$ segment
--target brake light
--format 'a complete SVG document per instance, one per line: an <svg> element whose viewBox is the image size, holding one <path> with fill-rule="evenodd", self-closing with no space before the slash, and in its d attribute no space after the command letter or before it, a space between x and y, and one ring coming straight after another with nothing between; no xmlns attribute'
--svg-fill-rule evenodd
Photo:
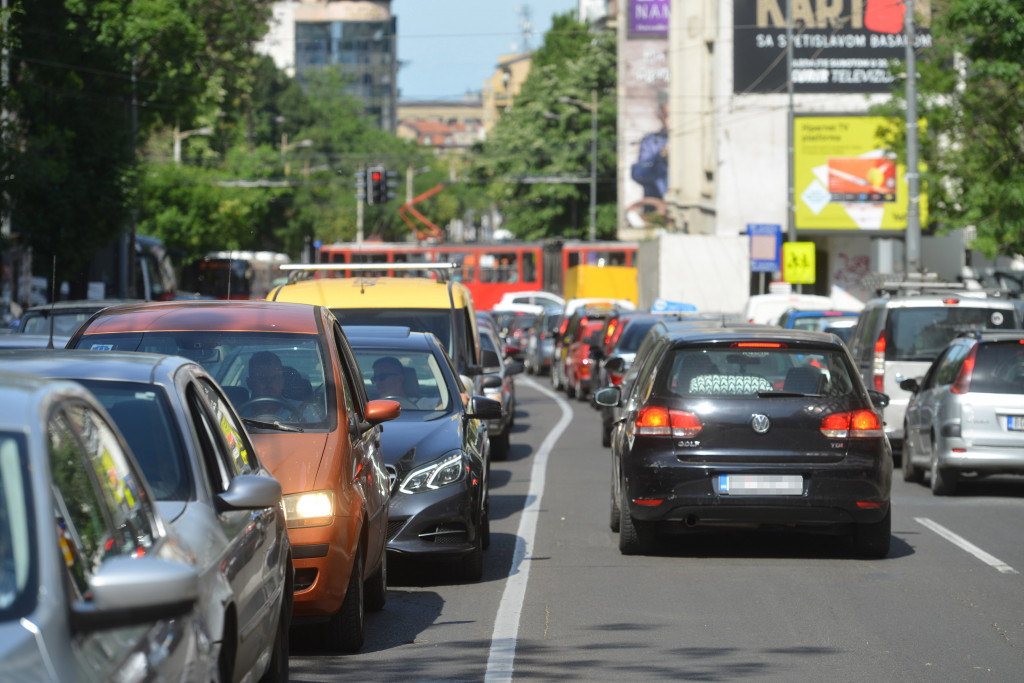
<svg viewBox="0 0 1024 683"><path fill-rule="evenodd" d="M606 345L611 341L616 330L618 326L618 319L613 319L609 321L608 328L605 335L604 342Z"/></svg>
<svg viewBox="0 0 1024 683"><path fill-rule="evenodd" d="M976 360L978 346L976 343L971 349L964 361L956 378L950 389L951 393L958 394L964 394L969 393Z"/></svg>
<svg viewBox="0 0 1024 683"><path fill-rule="evenodd" d="M873 378L874 388L878 391L884 391L884 375L885 359L886 341L884 329L880 334L874 346L873 366Z"/></svg>
<svg viewBox="0 0 1024 683"><path fill-rule="evenodd" d="M684 437L693 437L701 431L702 425L698 416L692 413L684 411L677 411L658 406L644 406L640 411L635 422L635 434L640 435Z"/></svg>
<svg viewBox="0 0 1024 683"><path fill-rule="evenodd" d="M608 376L611 386L620 386L622 381L624 377L624 374L609 372Z"/></svg>
<svg viewBox="0 0 1024 683"><path fill-rule="evenodd" d="M942 303L948 305L955 305L960 303L959 299L953 298L946 298L942 300Z"/></svg>
<svg viewBox="0 0 1024 683"><path fill-rule="evenodd" d="M881 437L883 433L881 420L873 410L858 410L832 414L827 416L822 419L820 430L827 438L870 438Z"/></svg>
<svg viewBox="0 0 1024 683"><path fill-rule="evenodd" d="M786 344L774 342L733 342L730 346L734 348L786 348Z"/></svg>

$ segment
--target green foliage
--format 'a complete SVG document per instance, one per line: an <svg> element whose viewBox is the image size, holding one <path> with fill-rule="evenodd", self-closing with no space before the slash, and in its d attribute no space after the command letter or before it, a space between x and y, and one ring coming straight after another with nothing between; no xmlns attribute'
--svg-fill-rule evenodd
<svg viewBox="0 0 1024 683"><path fill-rule="evenodd" d="M978 231L974 246L990 257L1024 252L1024 193L1021 186L1024 107L1024 8L1018 0L935 0L932 26L933 48L917 59L918 108L926 123L919 134L921 162L928 167L922 174L922 187L927 189L930 217L943 230L974 225ZM905 100L903 91L896 92L893 104L878 110L896 116L902 115ZM888 142L905 158L905 134L902 130Z"/></svg>
<svg viewBox="0 0 1024 683"><path fill-rule="evenodd" d="M616 47L614 33L591 33L569 13L555 17L543 46L535 53L529 74L511 110L505 113L479 148L470 175L476 182L485 184L505 217L505 226L519 239L534 240L548 237L585 238L588 234L592 129L590 107L592 91L598 94L597 234L602 238L615 237L616 167ZM581 179L579 184L559 182L520 182L527 177ZM576 102L560 102L563 97Z"/></svg>

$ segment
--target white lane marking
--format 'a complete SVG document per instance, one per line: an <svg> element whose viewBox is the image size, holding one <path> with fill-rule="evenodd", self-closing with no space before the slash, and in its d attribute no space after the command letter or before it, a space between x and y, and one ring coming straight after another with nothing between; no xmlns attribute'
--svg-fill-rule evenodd
<svg viewBox="0 0 1024 683"><path fill-rule="evenodd" d="M544 439L534 459L530 479L530 486L518 529L511 567L495 620L485 678L486 683L512 680L519 623L530 571L530 552L533 548L541 501L544 490L548 457L553 446L572 420L573 412L569 403L549 389L527 378L517 379L553 399L562 411L561 418Z"/></svg>
<svg viewBox="0 0 1024 683"><path fill-rule="evenodd" d="M1020 573L1012 567L968 541L961 536L928 518L914 517L916 521L977 558L1002 573L1015 574Z"/></svg>

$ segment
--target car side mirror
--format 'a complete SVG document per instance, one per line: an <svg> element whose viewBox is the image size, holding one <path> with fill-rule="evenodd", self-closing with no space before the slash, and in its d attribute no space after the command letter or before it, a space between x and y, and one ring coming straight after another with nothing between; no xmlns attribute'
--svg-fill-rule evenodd
<svg viewBox="0 0 1024 683"><path fill-rule="evenodd" d="M594 395L594 401L597 405L605 407L615 407L619 405L621 398L621 392L620 387L616 386L601 388Z"/></svg>
<svg viewBox="0 0 1024 683"><path fill-rule="evenodd" d="M521 361L515 360L517 361L512 361L506 364L506 373L510 375L514 375L523 373L525 368L524 363Z"/></svg>
<svg viewBox="0 0 1024 683"><path fill-rule="evenodd" d="M465 417L477 419L500 419L502 415L501 403L496 400L491 399L481 396L473 396L470 400L469 410Z"/></svg>
<svg viewBox="0 0 1024 683"><path fill-rule="evenodd" d="M499 375L485 375L482 381L482 388L499 388L503 385L502 379Z"/></svg>
<svg viewBox="0 0 1024 683"><path fill-rule="evenodd" d="M607 361L605 365L605 370L618 374L625 372L626 368L626 360L620 356L619 357L615 357Z"/></svg>
<svg viewBox="0 0 1024 683"><path fill-rule="evenodd" d="M874 390L869 389L868 392L870 398L874 406L878 408L884 408L889 404L890 398L887 394ZM912 380L904 380L907 381L914 381Z"/></svg>
<svg viewBox="0 0 1024 683"><path fill-rule="evenodd" d="M921 388L916 378L908 378L900 382L900 388L906 391L914 393L918 393Z"/></svg>

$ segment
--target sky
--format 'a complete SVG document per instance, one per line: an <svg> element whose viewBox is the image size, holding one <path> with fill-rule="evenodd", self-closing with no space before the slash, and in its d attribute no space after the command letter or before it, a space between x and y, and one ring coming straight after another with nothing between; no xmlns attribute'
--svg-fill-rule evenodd
<svg viewBox="0 0 1024 683"><path fill-rule="evenodd" d="M524 51L526 47L523 34L521 8L528 8L531 30L528 48L536 50L542 43L544 34L549 30L552 15L577 10L579 0L392 0L391 12L397 19L397 52L400 65L398 73L399 100L461 100L467 91L481 91L485 80L494 74L500 55Z"/></svg>

